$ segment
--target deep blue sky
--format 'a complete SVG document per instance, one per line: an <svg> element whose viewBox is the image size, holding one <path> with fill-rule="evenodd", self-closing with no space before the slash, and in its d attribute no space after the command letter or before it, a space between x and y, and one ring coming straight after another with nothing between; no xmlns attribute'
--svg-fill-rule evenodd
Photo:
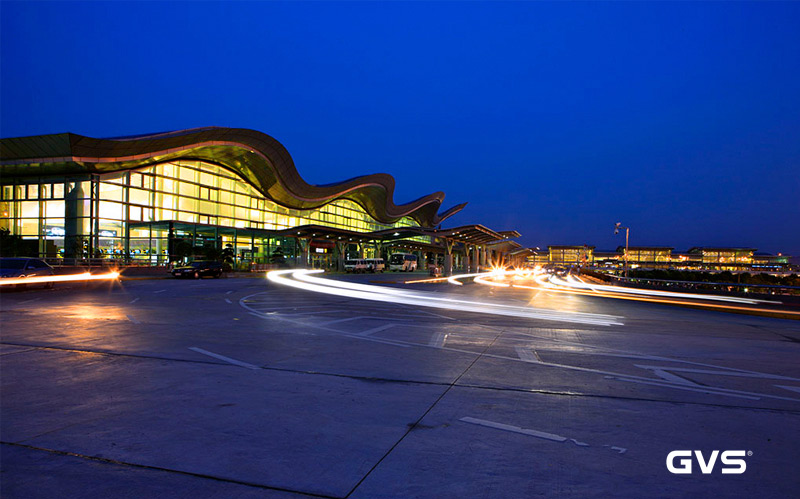
<svg viewBox="0 0 800 499"><path fill-rule="evenodd" d="M632 227L631 245L706 246L745 246L800 255L800 3L593 3L474 2L312 3L5 2L0 3L0 133L3 137L65 132L107 137L213 125L252 128L272 135L289 149L302 176L311 183L327 183L375 172L391 173L397 180L396 202L407 202L439 189L448 194L443 209L466 200L470 205L445 225L480 223L497 230L518 229L526 246L588 243L607 249L625 242L611 231L616 220Z"/></svg>

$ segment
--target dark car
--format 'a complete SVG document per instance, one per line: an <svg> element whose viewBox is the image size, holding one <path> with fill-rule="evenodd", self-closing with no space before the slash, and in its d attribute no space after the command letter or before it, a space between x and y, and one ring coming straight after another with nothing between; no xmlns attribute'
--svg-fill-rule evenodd
<svg viewBox="0 0 800 499"><path fill-rule="evenodd" d="M0 259L0 279L28 279L36 277L42 277L53 276L55 272L52 267L45 262L36 258L14 257L4 257ZM53 286L53 282L38 283L48 288ZM24 287L28 283L17 283L17 287Z"/></svg>
<svg viewBox="0 0 800 499"><path fill-rule="evenodd" d="M186 277L198 279L202 277L210 276L216 278L220 278L223 272L223 267L220 262L210 261L196 261L184 266L175 267L171 272L174 277Z"/></svg>

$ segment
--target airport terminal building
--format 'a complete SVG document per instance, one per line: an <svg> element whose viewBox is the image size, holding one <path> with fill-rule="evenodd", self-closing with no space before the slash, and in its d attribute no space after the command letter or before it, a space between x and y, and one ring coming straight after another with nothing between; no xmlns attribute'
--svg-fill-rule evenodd
<svg viewBox="0 0 800 499"><path fill-rule="evenodd" d="M310 185L301 178L288 151L274 138L254 130L226 128L204 128L140 136L99 139L68 133L4 139L0 140L0 228L32 245L30 252L52 261L112 261L120 264L163 265L180 260L225 257L241 269L277 264L333 269L342 267L343 259L382 257L398 251L418 254L421 266L430 263L470 269L503 257L498 248L513 250L508 240L520 236L516 231L497 232L480 225L441 229L442 222L465 207L463 203L439 213L445 195L439 191L405 204L394 204L394 180L389 174L372 174L328 185Z"/></svg>

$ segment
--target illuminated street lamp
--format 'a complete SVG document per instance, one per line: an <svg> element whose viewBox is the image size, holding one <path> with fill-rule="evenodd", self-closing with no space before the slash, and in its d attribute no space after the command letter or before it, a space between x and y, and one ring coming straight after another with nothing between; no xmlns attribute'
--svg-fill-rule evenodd
<svg viewBox="0 0 800 499"><path fill-rule="evenodd" d="M628 275L628 254L629 232L630 231L629 227L622 227L620 222L616 222L614 232L615 235L619 233L620 229L625 229L626 233L626 239L624 259L625 265L624 270L624 274L627 279Z"/></svg>

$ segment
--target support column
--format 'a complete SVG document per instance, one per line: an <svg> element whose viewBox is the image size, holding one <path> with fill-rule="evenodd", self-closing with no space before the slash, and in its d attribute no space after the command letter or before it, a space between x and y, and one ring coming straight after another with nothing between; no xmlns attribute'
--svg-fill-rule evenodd
<svg viewBox="0 0 800 499"><path fill-rule="evenodd" d="M463 269L464 273L470 273L471 271L470 252L471 251L469 246L465 244L464 250L463 265Z"/></svg>
<svg viewBox="0 0 800 499"><path fill-rule="evenodd" d="M308 267L309 263L309 238L296 238L299 244L301 249L301 259L299 267L304 268Z"/></svg>
<svg viewBox="0 0 800 499"><path fill-rule="evenodd" d="M346 250L348 245L348 241L336 241L335 243L338 254L337 259L337 271L341 272L345 271L344 265L346 256Z"/></svg>
<svg viewBox="0 0 800 499"><path fill-rule="evenodd" d="M470 271L472 273L477 273L478 271L479 264L478 259L478 247L472 247L471 249L471 253L470 264L471 262Z"/></svg>
<svg viewBox="0 0 800 499"><path fill-rule="evenodd" d="M453 258L452 251L454 242L451 240L445 239L445 247L444 270L444 276L451 276L453 267Z"/></svg>

